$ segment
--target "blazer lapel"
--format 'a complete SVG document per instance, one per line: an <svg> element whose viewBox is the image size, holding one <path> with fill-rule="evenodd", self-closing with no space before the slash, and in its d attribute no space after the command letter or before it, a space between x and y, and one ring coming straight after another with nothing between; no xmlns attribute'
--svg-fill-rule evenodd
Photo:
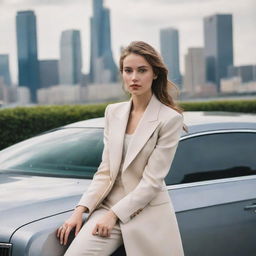
<svg viewBox="0 0 256 256"><path fill-rule="evenodd" d="M109 143L110 165L111 175L114 180L118 172L121 162L122 158L123 148L124 137L126 129L132 103L132 99L129 99L131 100L127 102L123 105L115 112L111 118L110 123L109 138L110 136Z"/></svg>
<svg viewBox="0 0 256 256"><path fill-rule="evenodd" d="M158 114L160 109L161 103L156 97L154 94L153 94L148 104L146 109L137 126L135 131L129 144L124 162L122 171L124 172L131 163L148 140L159 124L158 118Z"/></svg>

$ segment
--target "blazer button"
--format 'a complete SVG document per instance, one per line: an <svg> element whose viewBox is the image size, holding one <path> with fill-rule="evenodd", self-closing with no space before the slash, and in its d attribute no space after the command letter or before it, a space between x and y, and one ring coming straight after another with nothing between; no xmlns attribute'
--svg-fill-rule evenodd
<svg viewBox="0 0 256 256"><path fill-rule="evenodd" d="M142 210L143 209L138 209L136 213L139 214Z"/></svg>

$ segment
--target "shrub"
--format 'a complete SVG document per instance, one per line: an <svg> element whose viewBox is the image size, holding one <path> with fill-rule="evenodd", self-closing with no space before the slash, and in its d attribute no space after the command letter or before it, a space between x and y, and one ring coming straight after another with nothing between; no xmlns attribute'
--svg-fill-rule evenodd
<svg viewBox="0 0 256 256"><path fill-rule="evenodd" d="M235 112L252 113L256 113L256 100L215 100L217 101L197 102L184 102L180 104L184 109L186 111L224 111Z"/></svg>
<svg viewBox="0 0 256 256"><path fill-rule="evenodd" d="M33 136L48 130L68 124L74 122L92 118L104 116L104 111L107 104L100 104L98 105L79 105L67 106L69 105L61 106L47 106L25 107L16 107L18 108L0 110L0 149L4 148L15 143Z"/></svg>
<svg viewBox="0 0 256 256"><path fill-rule="evenodd" d="M107 104L100 104L96 105L75 105L53 106L20 107L0 110L0 150L8 146L33 136L48 130L74 122L92 118L104 116L104 111ZM216 100L218 101L194 102L181 102L180 104L184 111L228 111L233 112L256 113L256 100Z"/></svg>

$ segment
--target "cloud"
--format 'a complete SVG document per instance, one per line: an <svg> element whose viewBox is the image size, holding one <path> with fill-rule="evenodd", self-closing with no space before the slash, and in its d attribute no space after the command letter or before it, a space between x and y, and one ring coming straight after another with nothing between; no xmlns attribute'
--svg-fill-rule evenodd
<svg viewBox="0 0 256 256"><path fill-rule="evenodd" d="M172 4L170 5L177 3L182 3L180 4L185 3L196 2L200 2L200 0L158 0L157 3L157 5L161 5L162 4L166 6L167 5ZM154 0L129 0L132 2L147 3L152 3L156 4L156 1Z"/></svg>
<svg viewBox="0 0 256 256"><path fill-rule="evenodd" d="M6 5L4 6L14 7L21 8L19 7L29 6L33 8L33 7L38 6L48 6L55 5L60 6L77 4L78 3L82 3L90 1L88 0L76 0L75 3L71 0L0 0L0 3Z"/></svg>

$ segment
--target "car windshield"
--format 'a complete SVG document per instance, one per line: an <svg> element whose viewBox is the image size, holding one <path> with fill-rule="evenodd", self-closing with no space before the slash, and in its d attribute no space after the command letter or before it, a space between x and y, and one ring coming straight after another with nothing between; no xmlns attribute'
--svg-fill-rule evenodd
<svg viewBox="0 0 256 256"><path fill-rule="evenodd" d="M10 147L0 152L0 172L15 172L32 175L55 176L68 177L91 178L97 169L98 165L100 164L103 147L103 143L102 139L103 133L103 129L99 128L67 128L53 131L27 140Z"/></svg>

